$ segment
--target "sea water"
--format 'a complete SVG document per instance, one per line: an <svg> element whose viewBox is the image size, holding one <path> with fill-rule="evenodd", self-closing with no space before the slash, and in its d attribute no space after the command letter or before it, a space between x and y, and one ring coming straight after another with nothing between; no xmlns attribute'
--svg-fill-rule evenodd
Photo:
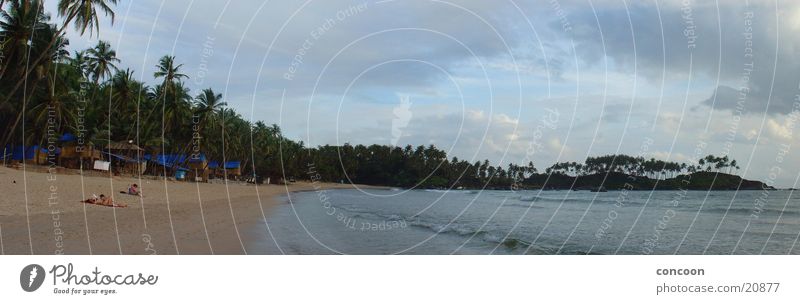
<svg viewBox="0 0 800 304"><path fill-rule="evenodd" d="M800 199L789 191L619 191L599 192L577 191L480 191L468 190L448 191L426 190L333 190L293 193L282 198L285 203L270 211L264 222L251 228L256 238L249 240L248 253L285 254L798 254L800 250L797 245L800 234Z"/></svg>

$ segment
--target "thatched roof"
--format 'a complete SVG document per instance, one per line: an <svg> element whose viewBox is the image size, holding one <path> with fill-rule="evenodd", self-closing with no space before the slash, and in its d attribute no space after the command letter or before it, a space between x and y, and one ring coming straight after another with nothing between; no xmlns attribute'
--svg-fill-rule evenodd
<svg viewBox="0 0 800 304"><path fill-rule="evenodd" d="M112 142L106 146L106 149L113 150L134 150L143 151L145 150L136 145L131 143L123 142Z"/></svg>

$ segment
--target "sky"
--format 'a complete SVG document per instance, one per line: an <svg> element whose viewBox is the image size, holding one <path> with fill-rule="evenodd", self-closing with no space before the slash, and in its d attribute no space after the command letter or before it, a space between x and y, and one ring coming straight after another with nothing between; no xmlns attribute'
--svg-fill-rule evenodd
<svg viewBox="0 0 800 304"><path fill-rule="evenodd" d="M195 94L208 86L224 94L225 101L248 120L279 124L287 137L313 145L336 144L435 145L460 159L475 161L486 159L500 164L533 162L541 170L557 161L581 161L590 156L618 153L689 163L706 154L727 155L740 163L738 174L780 187L796 187L800 163L792 149L798 141L794 133L800 110L797 97L800 92L800 34L800 3L789 1L624 1L609 0L479 1L384 0L380 1L303 1L140 0L119 2L113 26L109 17L102 17L99 35L91 36L68 32L73 51L90 47L100 39L111 42L122 62L120 68L131 68L143 82L150 83L159 57L173 54L190 79L185 82ZM55 1L45 1L55 20Z"/></svg>

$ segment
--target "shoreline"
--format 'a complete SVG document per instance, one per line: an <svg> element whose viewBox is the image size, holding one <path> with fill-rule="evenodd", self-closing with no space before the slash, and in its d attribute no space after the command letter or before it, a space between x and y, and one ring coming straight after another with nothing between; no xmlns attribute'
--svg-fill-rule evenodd
<svg viewBox="0 0 800 304"><path fill-rule="evenodd" d="M0 214L0 243L4 254L246 254L253 234L246 228L265 219L273 208L283 203L280 197L288 193L334 189L353 189L354 185L344 184L299 182L288 185L258 185L234 183L195 183L147 179L143 178L140 185L144 198L120 193L132 183L140 183L139 178L86 176L66 174L52 175L34 170L22 170L0 167ZM128 204L128 208L117 208L79 203L93 193L111 195L115 201ZM386 187L358 185L363 188L382 189Z"/></svg>

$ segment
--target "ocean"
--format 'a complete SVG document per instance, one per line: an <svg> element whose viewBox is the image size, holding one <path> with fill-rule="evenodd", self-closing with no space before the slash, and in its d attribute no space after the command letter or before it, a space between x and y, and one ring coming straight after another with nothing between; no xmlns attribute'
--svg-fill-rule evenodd
<svg viewBox="0 0 800 304"><path fill-rule="evenodd" d="M248 253L275 254L624 254L798 254L800 250L796 245L800 234L800 200L789 191L618 191L600 192L576 191L472 191L402 190L351 189L293 193L282 198L285 203L270 211L264 223L248 228L255 237L255 244L248 245Z"/></svg>

